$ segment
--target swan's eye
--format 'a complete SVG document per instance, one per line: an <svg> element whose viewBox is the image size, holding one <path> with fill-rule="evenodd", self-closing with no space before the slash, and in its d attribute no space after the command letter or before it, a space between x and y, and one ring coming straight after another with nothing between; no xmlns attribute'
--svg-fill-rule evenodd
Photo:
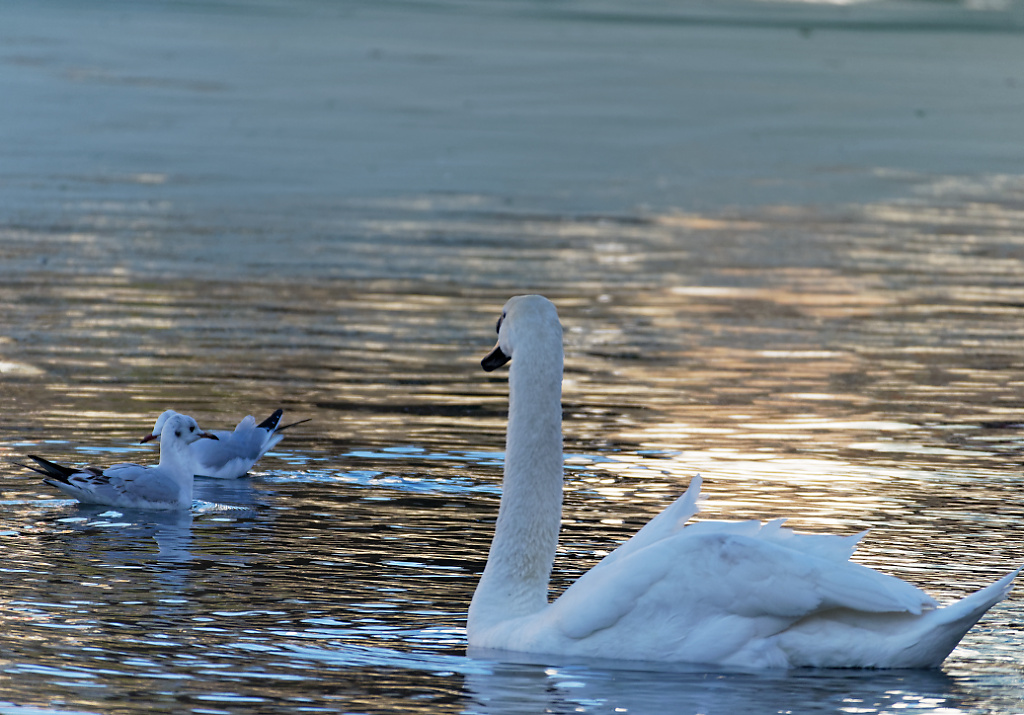
<svg viewBox="0 0 1024 715"><path fill-rule="evenodd" d="M505 314L503 313L501 317L497 320L496 327L496 332L500 334L500 330L502 323L505 318Z"/></svg>

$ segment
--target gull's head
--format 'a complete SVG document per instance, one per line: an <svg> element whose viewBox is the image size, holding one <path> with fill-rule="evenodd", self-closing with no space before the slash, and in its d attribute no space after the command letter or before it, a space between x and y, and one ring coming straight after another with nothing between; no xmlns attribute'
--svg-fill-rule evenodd
<svg viewBox="0 0 1024 715"><path fill-rule="evenodd" d="M562 332L556 308L552 302L540 295L524 295L511 298L505 305L497 324L498 341L494 348L481 362L483 369L490 372L503 365L513 358L516 348L536 342L549 342L561 346Z"/></svg>
<svg viewBox="0 0 1024 715"><path fill-rule="evenodd" d="M201 438L218 440L216 436L200 429L195 419L190 416L171 412L170 416L165 419L162 425L158 424L160 429L155 431L149 438L164 438L162 442L172 439L184 441L187 445Z"/></svg>
<svg viewBox="0 0 1024 715"><path fill-rule="evenodd" d="M159 440L162 430L167 422L171 417L180 414L170 409L162 413L157 419L151 433L143 437L140 441L140 443L145 443L154 440Z"/></svg>

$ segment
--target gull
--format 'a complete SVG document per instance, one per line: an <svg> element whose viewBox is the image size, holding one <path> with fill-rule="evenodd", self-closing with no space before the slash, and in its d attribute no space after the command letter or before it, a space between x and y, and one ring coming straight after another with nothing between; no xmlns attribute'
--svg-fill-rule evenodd
<svg viewBox="0 0 1024 715"><path fill-rule="evenodd" d="M104 469L89 466L81 468L63 466L34 455L28 455L38 466L20 465L45 476L43 481L83 503L106 505L115 507L160 510L182 510L191 508L193 500L193 459L189 446L204 438L213 442L218 439L215 435L202 431L194 419L185 415L174 415L163 424L164 438L161 442L159 465L147 466L131 463L116 464Z"/></svg>
<svg viewBox="0 0 1024 715"><path fill-rule="evenodd" d="M258 460L283 439L280 431L310 420L303 420L278 428L284 410L278 409L266 419L257 425L253 416L248 415L241 420L233 431L220 430L211 432L217 437L217 442L194 442L189 449L195 461L195 475L223 479L232 479L245 476ZM159 440L166 423L172 416L180 414L168 409L157 418L152 432L141 441Z"/></svg>

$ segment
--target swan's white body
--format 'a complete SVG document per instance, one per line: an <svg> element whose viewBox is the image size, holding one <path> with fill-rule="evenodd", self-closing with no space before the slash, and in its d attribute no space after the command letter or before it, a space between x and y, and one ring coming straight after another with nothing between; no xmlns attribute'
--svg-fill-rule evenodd
<svg viewBox="0 0 1024 715"><path fill-rule="evenodd" d="M467 631L471 648L634 660L688 662L752 668L835 667L921 668L938 666L977 620L1009 592L1017 572L945 608L911 584L848 561L861 536L800 535L776 522L700 522L683 527L696 512L701 479L695 476L685 494L572 585L554 603L548 603L548 582L556 547L561 514L562 461L560 393L563 361L560 325L555 307L542 296L520 296L509 301L499 323L499 346L483 363L490 370L510 358L510 405L502 500L488 561L470 606Z"/></svg>
<svg viewBox="0 0 1024 715"><path fill-rule="evenodd" d="M24 465L47 477L43 481L81 502L127 508L162 510L176 510L191 509L193 500L193 460L189 446L205 437L214 442L218 438L202 431L193 418L183 415L174 415L163 425L165 436L161 441L159 465L147 466L129 463L116 464L104 469L89 467L80 469L63 466L29 454L38 466Z"/></svg>
<svg viewBox="0 0 1024 715"><path fill-rule="evenodd" d="M233 431L220 430L212 431L218 440L192 443L191 450L195 463L195 476L230 479L242 477L271 449L283 439L279 426L283 411L279 409L258 425L252 415L248 415L241 420ZM159 439L165 423L171 416L179 414L172 410L167 410L156 419L153 432L142 440Z"/></svg>

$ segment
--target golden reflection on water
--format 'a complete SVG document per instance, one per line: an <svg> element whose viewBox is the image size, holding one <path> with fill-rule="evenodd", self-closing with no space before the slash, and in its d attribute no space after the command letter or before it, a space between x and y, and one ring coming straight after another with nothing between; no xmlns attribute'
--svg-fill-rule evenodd
<svg viewBox="0 0 1024 715"><path fill-rule="evenodd" d="M604 446L619 441L672 449L736 450L759 457L806 453L895 466L907 460L978 466L1003 462L1013 440L980 424L1014 419L1019 404L1024 288L992 280L1022 261L1015 235L985 230L1017 220L1014 207L972 205L958 219L957 234L931 234L939 207L871 206L839 215L772 209L755 216L664 215L629 221L493 214L485 200L368 209L322 234L291 242L256 236L242 258L201 234L158 249L125 233L149 215L143 207L85 207L91 231L74 230L65 246L19 231L7 234L2 255L10 269L0 297L8 307L12 339L0 346L12 395L46 430L66 431L68 416L100 412L99 428L120 431L173 403L222 424L259 404L284 406L314 417L321 437L371 440L472 446L481 417L489 445L500 444L501 381L475 374L475 358L487 341L487 326L508 294L529 290L548 292L560 306L567 337L566 392L571 441ZM197 263L192 255L200 245L209 259ZM146 231L161 230L160 209ZM965 243L966 222L978 233Z"/></svg>
<svg viewBox="0 0 1024 715"><path fill-rule="evenodd" d="M440 439L463 412L486 420L492 446L500 433L500 381L475 374L475 357L487 339L487 325L508 294L529 290L548 292L559 304L567 334L567 413L580 431L568 439L597 445L620 439L667 448L733 449L777 456L799 451L895 465L927 455L974 467L1006 458L982 423L1013 420L1019 404L1024 288L999 282L1022 261L1019 237L990 227L1016 224L1013 206L975 205L951 218L951 208L922 205L871 206L837 215L774 209L748 216L665 215L636 220L497 215L480 199L370 209L301 242L257 236L242 257L200 234L160 248L132 237L136 221L159 232L164 208L85 206L91 231L73 230L63 245L20 231L8 232L2 248L8 277L0 296L9 310L10 336L0 347L12 397L25 396L23 410L50 428L67 429L66 416L99 411L103 428L125 429L143 414L156 414L170 402L220 421L263 404L284 404L310 415L335 440L358 433L386 440L395 411L407 411L398 442L435 431ZM959 225L956 234L933 234L936 223ZM439 426L418 426L419 417L440 417ZM463 425L453 446L471 446ZM200 245L209 259L197 262L192 255Z"/></svg>
<svg viewBox="0 0 1024 715"><path fill-rule="evenodd" d="M482 200L437 204L425 199L409 207L361 207L352 218L314 217L315 228L298 238L255 232L243 255L228 241L203 230L163 243L164 219L134 206L110 213L95 205L73 240L36 242L32 231L4 231L0 244L0 296L7 323L0 349L4 406L0 454L8 464L30 452L69 462L156 461L156 450L136 444L162 409L189 411L207 428L229 428L243 415L285 408L285 421L306 418L257 469L258 479L202 487L207 500L249 510L198 515L188 527L169 527L174 546L126 549L109 521L60 522L78 511L15 466L2 470L4 532L16 546L12 560L34 573L9 626L32 640L42 631L19 620L61 618L32 597L49 589L81 600L80 614L60 622L89 628L123 616L89 584L110 583L144 603L138 627L147 634L184 627L182 638L216 669L237 657L237 622L223 600L244 605L247 638L275 655L263 668L338 666L376 678L371 648L461 653L461 621L486 554L497 505L508 378L480 371L479 359L492 345L494 321L509 294L544 292L558 303L566 335L564 402L567 485L562 540L552 586L556 593L670 503L699 471L708 493L699 518L787 518L795 529L850 534L870 529L855 557L950 600L988 582L1021 561L1020 425L1024 366L1024 290L1009 276L1024 275L1024 239L990 227L1017 220L1012 206L964 213L958 234L936 234L929 207L866 207L833 214L773 209L747 216L564 217L508 214ZM188 606L148 601L149 569L169 579L165 590L188 595ZM416 686L398 667L391 685L396 703ZM1019 608L1016 599L990 621L1003 633ZM123 653L118 643L92 641L102 652ZM979 633L967 645L992 645ZM356 685L336 697L361 697ZM216 699L217 679L202 682ZM264 685L249 690L276 698Z"/></svg>

